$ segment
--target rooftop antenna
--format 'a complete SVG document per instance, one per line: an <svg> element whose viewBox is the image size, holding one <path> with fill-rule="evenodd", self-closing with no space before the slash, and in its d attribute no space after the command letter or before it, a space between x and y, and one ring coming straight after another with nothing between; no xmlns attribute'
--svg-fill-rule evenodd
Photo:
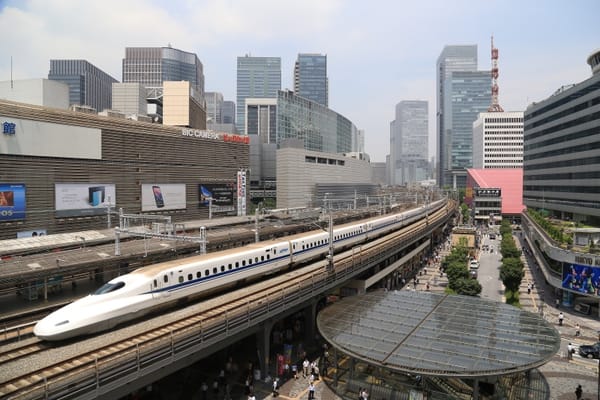
<svg viewBox="0 0 600 400"><path fill-rule="evenodd" d="M498 49L494 47L493 40L493 36L491 36L491 53L492 67L491 71L492 81L492 98L490 107L488 108L488 112L502 112L504 111L499 104L498 99L499 88L497 83L497 79L499 75L498 60Z"/></svg>

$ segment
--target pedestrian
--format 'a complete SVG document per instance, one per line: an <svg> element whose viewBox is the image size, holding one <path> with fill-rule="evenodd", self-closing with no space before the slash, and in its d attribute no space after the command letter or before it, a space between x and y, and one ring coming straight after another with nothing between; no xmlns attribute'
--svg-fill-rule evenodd
<svg viewBox="0 0 600 400"><path fill-rule="evenodd" d="M559 298L556 298L555 303L557 309L559 309L560 305L560 301Z"/></svg>
<svg viewBox="0 0 600 400"><path fill-rule="evenodd" d="M305 358L302 365L303 367L303 377L306 378L307 378L309 373L309 369L310 363L307 358Z"/></svg>
<svg viewBox="0 0 600 400"><path fill-rule="evenodd" d="M528 283L527 288L527 293L530 294L531 294L531 285L532 284Z"/></svg>
<svg viewBox="0 0 600 400"><path fill-rule="evenodd" d="M202 382L201 389L202 396L201 397L202 400L207 400L207 396L208 386L206 382Z"/></svg>
<svg viewBox="0 0 600 400"><path fill-rule="evenodd" d="M314 400L314 395L315 387L313 383L311 382L309 383L308 394L308 400Z"/></svg>
<svg viewBox="0 0 600 400"><path fill-rule="evenodd" d="M580 400L582 396L582 388L580 384L579 384L576 389L575 391L576 397L577 400Z"/></svg>
<svg viewBox="0 0 600 400"><path fill-rule="evenodd" d="M567 346L567 358L568 360L572 360L572 357L574 350L573 346L571 342L569 342Z"/></svg>
<svg viewBox="0 0 600 400"><path fill-rule="evenodd" d="M218 397L219 389L219 384L218 380L214 380L213 385L213 394L215 399L219 398Z"/></svg>
<svg viewBox="0 0 600 400"><path fill-rule="evenodd" d="M562 312L561 311L558 315L558 325L561 326L563 325L563 322L564 316Z"/></svg>
<svg viewBox="0 0 600 400"><path fill-rule="evenodd" d="M577 323L575 327L575 336L577 337L581 336L581 332L580 325Z"/></svg>
<svg viewBox="0 0 600 400"><path fill-rule="evenodd" d="M275 378L273 381L273 391L272 395L273 397L277 397L279 395L278 390L278 378Z"/></svg>
<svg viewBox="0 0 600 400"><path fill-rule="evenodd" d="M252 393L249 393L248 398L248 400L256 400L256 398L254 394L255 393L250 392Z"/></svg>
<svg viewBox="0 0 600 400"><path fill-rule="evenodd" d="M291 367L292 369L292 373L295 380L299 379L298 378L298 369L295 363L294 364L293 363Z"/></svg>

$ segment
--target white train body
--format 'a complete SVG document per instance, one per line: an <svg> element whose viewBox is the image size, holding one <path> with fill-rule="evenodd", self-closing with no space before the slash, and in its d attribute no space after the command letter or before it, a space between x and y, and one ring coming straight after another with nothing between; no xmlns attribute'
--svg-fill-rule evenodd
<svg viewBox="0 0 600 400"><path fill-rule="evenodd" d="M54 341L107 330L123 322L137 318L159 308L187 298L199 296L247 280L255 279L325 255L329 249L329 232L313 231L283 238L251 244L243 247L170 261L140 268L130 273L113 279L95 292L52 313L38 322L34 328L34 334L41 339ZM413 222L425 214L425 206L399 214L388 215L343 225L335 228L333 234L335 251L353 246L382 235ZM430 204L428 213L443 205L443 200Z"/></svg>

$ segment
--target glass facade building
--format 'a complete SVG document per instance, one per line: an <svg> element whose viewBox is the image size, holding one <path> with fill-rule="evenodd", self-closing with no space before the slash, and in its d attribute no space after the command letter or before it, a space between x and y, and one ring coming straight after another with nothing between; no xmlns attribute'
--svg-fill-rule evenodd
<svg viewBox="0 0 600 400"><path fill-rule="evenodd" d="M222 93L218 92L206 92L205 96L206 102L206 106L207 120L211 123L218 124L222 123L222 113L223 97Z"/></svg>
<svg viewBox="0 0 600 400"><path fill-rule="evenodd" d="M525 205L530 208L543 209L560 218L576 221L585 221L593 225L600 225L600 73L596 73L590 78L578 84L560 89L548 99L529 105L524 114L524 160L523 197Z"/></svg>
<svg viewBox="0 0 600 400"><path fill-rule="evenodd" d="M449 81L454 71L466 71L475 72L477 69L477 45L453 45L451 46L445 46L436 63L437 135L437 180L439 187L443 187L452 184L452 155L452 127L447 124L447 119L452 112L452 104L451 102L452 96L447 96Z"/></svg>
<svg viewBox="0 0 600 400"><path fill-rule="evenodd" d="M83 105L92 107L98 111L112 108L112 84L119 82L109 75L88 62L84 60L74 60L62 59L60 60L50 60L50 70L48 75L48 79L62 82L68 85L69 89L69 105Z"/></svg>
<svg viewBox="0 0 600 400"><path fill-rule="evenodd" d="M390 125L390 169L391 184L402 185L428 179L429 175L428 170L428 101L408 100L402 101L396 105L396 118Z"/></svg>
<svg viewBox="0 0 600 400"><path fill-rule="evenodd" d="M288 138L294 138L303 140L305 149L309 150L332 153L343 153L357 151L351 147L356 138L352 136L358 134L358 130L354 124L345 117L324 106L301 97L290 91L278 91L277 96L277 143Z"/></svg>
<svg viewBox="0 0 600 400"><path fill-rule="evenodd" d="M205 83L204 79L203 66L196 54L187 52L169 47L129 47L125 49L125 56L122 65L123 82L136 82L141 83L146 87L161 87L164 81L189 81L198 95L204 100L204 87Z"/></svg>
<svg viewBox="0 0 600 400"><path fill-rule="evenodd" d="M246 124L245 117L246 109L245 98L277 98L277 93L281 88L281 59L278 57L253 57L246 55L247 56L237 58L237 82L236 113L236 128L240 134L246 134L245 128Z"/></svg>
<svg viewBox="0 0 600 400"><path fill-rule="evenodd" d="M318 54L299 54L294 69L294 90L297 95L305 98L327 107L328 105L328 89L327 66L327 56Z"/></svg>

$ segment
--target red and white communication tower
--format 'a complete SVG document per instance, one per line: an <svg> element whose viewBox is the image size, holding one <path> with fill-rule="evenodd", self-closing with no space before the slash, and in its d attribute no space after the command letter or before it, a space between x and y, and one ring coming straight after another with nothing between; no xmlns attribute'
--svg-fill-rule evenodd
<svg viewBox="0 0 600 400"><path fill-rule="evenodd" d="M493 42L493 35L491 38L491 53L492 67L491 71L492 79L492 99L490 107L488 108L488 112L502 112L504 111L499 104L498 99L499 88L497 83L497 79L499 75L498 62L498 49L494 47Z"/></svg>

